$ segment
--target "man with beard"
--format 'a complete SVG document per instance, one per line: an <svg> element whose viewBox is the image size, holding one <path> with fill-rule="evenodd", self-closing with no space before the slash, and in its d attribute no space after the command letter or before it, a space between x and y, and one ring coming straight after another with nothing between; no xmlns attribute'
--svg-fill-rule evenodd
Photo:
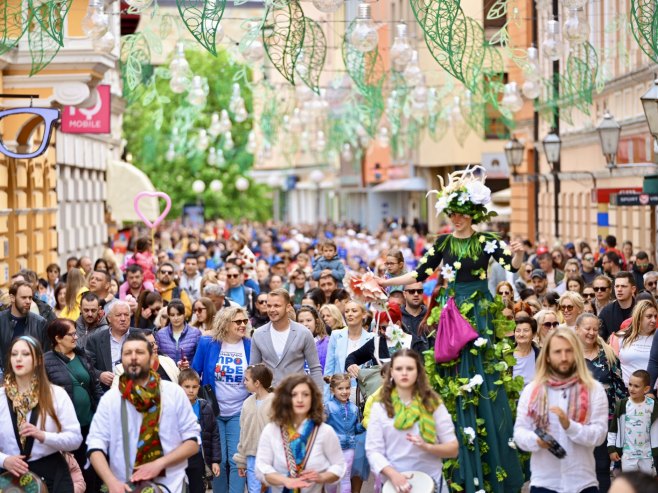
<svg viewBox="0 0 658 493"><path fill-rule="evenodd" d="M572 328L559 328L549 334L537 360L535 377L523 390L519 400L513 440L519 448L531 453L530 468L531 472L530 491L534 493L599 493L595 465L594 448L606 440L608 424L608 401L603 386L593 378L588 369L580 342ZM550 449L552 442L546 435L543 440L536 434L540 430L551 436L566 453L566 458L560 459Z"/></svg>
<svg viewBox="0 0 658 493"><path fill-rule="evenodd" d="M76 329L78 336L76 343L79 348L84 349L87 338L96 332L104 329L108 329L108 323L104 312L101 310L98 296L92 292L86 292L82 295L81 302L81 315L75 323Z"/></svg>
<svg viewBox="0 0 658 493"><path fill-rule="evenodd" d="M176 271L173 263L169 262L165 262L159 266L157 273L157 280L155 284L155 290L159 292L164 302L165 306L173 299L179 299L182 301L185 308L185 318L188 319L192 316L192 303L186 291L178 286L175 279Z"/></svg>
<svg viewBox="0 0 658 493"><path fill-rule="evenodd" d="M404 286L403 294L405 302L401 307L403 328L413 336L411 348L421 353L429 348L429 344L426 335L419 336L418 331L419 326L426 314L427 309L423 302L423 284L420 282Z"/></svg>
<svg viewBox="0 0 658 493"><path fill-rule="evenodd" d="M41 343L44 352L50 351L50 344L46 329L46 320L41 316L30 311L33 295L32 285L25 281L20 281L13 284L9 290L9 295L11 303L9 310L0 311L0 369L5 368L5 363L4 359L12 340L18 337L26 335L32 337Z"/></svg>
<svg viewBox="0 0 658 493"><path fill-rule="evenodd" d="M187 459L198 452L200 443L200 428L193 410L183 390L177 384L161 379L157 372L152 369L155 355L146 337L140 333L128 334L121 350L121 363L126 371L120 378L118 388L113 388L102 397L92 422L87 440L88 454L94 469L107 486L109 493L122 493L129 491L127 482L151 481L163 485L171 492L185 492ZM128 440L128 458L124 451L124 433Z"/></svg>

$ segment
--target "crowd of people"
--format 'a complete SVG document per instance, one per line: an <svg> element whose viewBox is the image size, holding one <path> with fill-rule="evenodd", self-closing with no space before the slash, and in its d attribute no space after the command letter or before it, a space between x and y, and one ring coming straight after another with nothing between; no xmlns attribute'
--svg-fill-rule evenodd
<svg viewBox="0 0 658 493"><path fill-rule="evenodd" d="M286 491L359 493L372 473L376 492L387 482L398 493L420 491L419 481L425 474L438 491L514 493L529 485L532 493L654 492L658 450L658 408L654 406L658 363L656 333L658 276L646 254L625 241L620 251L611 235L594 248L585 242L549 248L521 240L505 242L499 234L478 226L489 218L485 204L465 192L484 183L465 172L439 192L439 202L450 219L449 228L430 242L417 227L397 224L373 236L356 228L328 225L319 232L271 225L208 223L202 231L189 231L174 223L151 239L136 233L130 254L120 261L111 250L95 261L89 257L69 258L65 269L49 264L42 276L24 268L13 275L0 312L0 363L3 373L0 412L0 465L10 477L43 482L51 493L124 492L137 485L152 485L173 493ZM355 287L354 280L366 280L387 299L368 298Z"/></svg>

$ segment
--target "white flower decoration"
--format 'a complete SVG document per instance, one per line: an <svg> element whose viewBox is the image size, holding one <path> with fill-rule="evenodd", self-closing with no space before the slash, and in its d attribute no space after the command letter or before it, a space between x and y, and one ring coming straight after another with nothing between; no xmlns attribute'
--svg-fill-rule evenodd
<svg viewBox="0 0 658 493"><path fill-rule="evenodd" d="M478 238L478 240L480 243L484 243L486 241L486 237L484 235L480 235Z"/></svg>
<svg viewBox="0 0 658 493"><path fill-rule="evenodd" d="M508 264L507 263L504 267L505 270L510 271L511 271L511 266Z"/></svg>
<svg viewBox="0 0 658 493"><path fill-rule="evenodd" d="M474 345L477 347L481 347L487 344L488 342L488 340L486 338L480 337L475 340Z"/></svg>
<svg viewBox="0 0 658 493"><path fill-rule="evenodd" d="M487 275L486 272L482 272L479 277L480 279L481 280L485 280Z"/></svg>
<svg viewBox="0 0 658 493"><path fill-rule="evenodd" d="M439 196L439 197L435 205L436 213L438 215L442 213L445 210L449 203L449 199L444 194L443 196Z"/></svg>
<svg viewBox="0 0 658 493"><path fill-rule="evenodd" d="M414 279L418 277L418 273L417 271L413 271L411 274L411 275Z"/></svg>
<svg viewBox="0 0 658 493"><path fill-rule="evenodd" d="M485 185L479 181L472 181L474 182L467 183L466 186L470 201L476 204L484 205L491 202L491 190Z"/></svg>
<svg viewBox="0 0 658 493"><path fill-rule="evenodd" d="M517 449L516 443L514 442L513 438L510 438L508 441L508 446L513 449Z"/></svg>
<svg viewBox="0 0 658 493"><path fill-rule="evenodd" d="M433 274L434 270L435 269L427 268L425 271L425 273L429 276L431 276Z"/></svg>
<svg viewBox="0 0 658 493"><path fill-rule="evenodd" d="M481 385L483 382L483 378L480 374L476 374L475 376L471 378L468 385L469 385L472 387L479 385Z"/></svg>
<svg viewBox="0 0 658 493"><path fill-rule="evenodd" d="M468 439L468 443L472 445L476 437L476 435L475 431L472 427L468 427L463 429L463 433Z"/></svg>
<svg viewBox="0 0 658 493"><path fill-rule="evenodd" d="M460 261L455 261L453 265L455 269L456 270L460 269L462 264L461 263Z"/></svg>
<svg viewBox="0 0 658 493"><path fill-rule="evenodd" d="M426 255L429 256L431 256L435 254L435 250L434 247L430 247L427 251Z"/></svg>
<svg viewBox="0 0 658 493"><path fill-rule="evenodd" d="M485 253L489 254L493 254L496 251L497 247L496 241L491 240L493 241L487 241L484 248Z"/></svg>
<svg viewBox="0 0 658 493"><path fill-rule="evenodd" d="M441 269L441 273L442 277L450 282L454 280L455 276L455 271L452 265L446 264L447 265L443 265Z"/></svg>
<svg viewBox="0 0 658 493"><path fill-rule="evenodd" d="M469 200L469 195L467 192L463 192L459 194L458 201L459 205L463 205L465 203Z"/></svg>

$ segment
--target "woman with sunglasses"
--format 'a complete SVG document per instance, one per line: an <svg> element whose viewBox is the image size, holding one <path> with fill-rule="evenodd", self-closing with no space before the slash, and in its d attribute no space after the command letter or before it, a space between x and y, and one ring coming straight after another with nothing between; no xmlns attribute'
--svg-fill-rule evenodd
<svg viewBox="0 0 658 493"><path fill-rule="evenodd" d="M559 308L564 321L563 327L564 326L575 330L577 318L582 314L584 306L584 301L580 294L569 291L564 292L559 299Z"/></svg>
<svg viewBox="0 0 658 493"><path fill-rule="evenodd" d="M513 304L514 298L514 291L511 284L507 281L502 281L497 284L495 291L497 293L495 294L501 297L504 303L512 302Z"/></svg>
<svg viewBox="0 0 658 493"><path fill-rule="evenodd" d="M541 348L549 333L557 328L560 324L556 312L552 310L543 309L537 313L534 317L537 322L538 331L535 343Z"/></svg>
<svg viewBox="0 0 658 493"><path fill-rule="evenodd" d="M201 386L211 385L221 413L217 416L222 452L221 470L226 471L228 466L228 474L224 473L213 479L213 493L242 493L245 487L245 478L241 477L233 458L237 450L240 433L240 415L243 403L249 397L249 393L244 386L243 381L250 357L251 341L247 336L249 320L247 311L241 307L230 307L222 309L215 318L211 336L202 336L191 367L201 376Z"/></svg>
<svg viewBox="0 0 658 493"><path fill-rule="evenodd" d="M597 313L600 313L603 308L612 301L612 280L607 276L603 274L596 276L592 284L592 288L595 293L595 302Z"/></svg>
<svg viewBox="0 0 658 493"><path fill-rule="evenodd" d="M267 312L267 293L261 293L256 297L255 306L251 318L251 325L254 330L264 325L270 321L269 316Z"/></svg>
<svg viewBox="0 0 658 493"><path fill-rule="evenodd" d="M515 286L518 292L522 291L522 290L532 286L531 273L532 275L533 267L530 262L524 262L520 268L515 276Z"/></svg>
<svg viewBox="0 0 658 493"><path fill-rule="evenodd" d="M563 252L560 248L556 248L551 251L551 256L554 269L564 271L565 261L565 257Z"/></svg>
<svg viewBox="0 0 658 493"><path fill-rule="evenodd" d="M74 322L67 319L59 318L51 322L46 329L53 349L44 354L44 365L48 378L53 385L57 385L65 389L73 403L75 414L80 424L83 441L81 445L73 454L81 470L83 471L88 492L95 493L101 486L96 484L97 478L92 468L85 469L87 451L85 442L94 412L103 393L92 362L85 351L77 346L78 335Z"/></svg>
<svg viewBox="0 0 658 493"><path fill-rule="evenodd" d="M599 335L600 320L593 314L584 313L576 320L576 333L582 343L586 364L595 380L599 381L605 388L609 406L609 416L614 416L616 403L627 396L627 390L622 380L618 360L613 350ZM599 491L604 492L608 491L610 484L610 460L606 441L594 449L597 477L599 483Z"/></svg>
<svg viewBox="0 0 658 493"><path fill-rule="evenodd" d="M210 298L202 297L195 301L192 306L193 318L191 325L199 329L202 336L211 334L213 321L217 311L215 306Z"/></svg>

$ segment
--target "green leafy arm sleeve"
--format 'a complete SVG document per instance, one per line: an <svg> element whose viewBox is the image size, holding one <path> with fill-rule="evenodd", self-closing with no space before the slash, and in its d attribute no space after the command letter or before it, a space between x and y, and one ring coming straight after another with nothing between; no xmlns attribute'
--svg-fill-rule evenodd
<svg viewBox="0 0 658 493"><path fill-rule="evenodd" d="M514 272L518 270L512 266L512 253L508 244L494 235L487 235L487 237L484 246L485 253L491 254L494 259L507 271Z"/></svg>

